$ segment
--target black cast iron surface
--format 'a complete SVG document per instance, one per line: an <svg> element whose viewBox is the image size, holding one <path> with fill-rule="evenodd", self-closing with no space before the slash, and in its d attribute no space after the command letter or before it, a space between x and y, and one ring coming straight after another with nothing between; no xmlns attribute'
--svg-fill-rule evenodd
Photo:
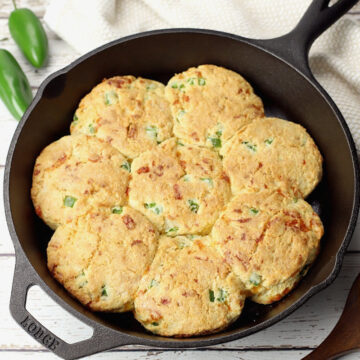
<svg viewBox="0 0 360 360"><path fill-rule="evenodd" d="M314 294L330 284L338 274L346 248L349 243L355 226L359 208L359 170L355 147L347 125L334 103L312 76L307 59L309 47L316 38L355 4L357 0L341 0L332 7L327 7L329 0L314 0L296 28L290 33L280 38L269 40L251 40L220 32L194 29L178 29L147 32L117 40L99 48L82 57L67 67L55 73L44 81L17 129L10 146L5 170L4 189L5 212L16 255L16 264L10 304L10 310L15 320L31 335L42 344L63 358L74 359L125 344L138 344L171 348L186 348L212 345L241 338L267 327L282 319L300 306ZM35 215L30 197L32 171L36 157L45 146L67 133L73 113L82 97L103 78L123 74L147 77L165 82L174 74L190 67L207 63L216 64L239 72L255 87L255 91L263 99L267 116L276 116L289 119L306 127L318 145L325 159L324 178L312 195L307 199L320 215L326 231L322 243L322 251L308 274L296 289L278 303L267 306L258 305L248 301L240 318L228 328L218 334L182 339L160 337L146 332L134 319L132 314L109 314L93 313L84 308L75 300L51 277L46 267L46 246L52 233ZM94 329L93 338L76 343L69 344L58 338L29 314L25 307L27 291L33 284L38 284L59 304Z"/></svg>

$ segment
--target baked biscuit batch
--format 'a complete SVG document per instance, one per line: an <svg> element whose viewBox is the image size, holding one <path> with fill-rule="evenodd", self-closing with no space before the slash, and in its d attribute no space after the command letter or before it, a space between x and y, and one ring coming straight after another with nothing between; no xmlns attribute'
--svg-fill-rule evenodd
<svg viewBox="0 0 360 360"><path fill-rule="evenodd" d="M158 335L185 337L220 331L239 317L247 297L260 304L269 304L282 298L297 284L317 256L323 231L321 220L304 198L315 188L322 176L322 157L313 140L302 126L285 120L265 117L262 102L245 79L235 72L212 65L202 65L173 76L166 86L158 82L131 76L117 76L103 81L81 100L70 127L71 133L46 147L37 158L33 174L32 198L37 215L55 231L48 245L47 252L49 271L74 297L91 310L113 312L133 311L136 318L145 328Z"/></svg>

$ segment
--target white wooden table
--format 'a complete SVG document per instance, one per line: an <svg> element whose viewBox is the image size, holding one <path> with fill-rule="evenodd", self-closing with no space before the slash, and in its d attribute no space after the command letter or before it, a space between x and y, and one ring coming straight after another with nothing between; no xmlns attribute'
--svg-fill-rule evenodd
<svg viewBox="0 0 360 360"><path fill-rule="evenodd" d="M127 346L92 356L95 359L202 359L206 357L208 360L223 359L300 359L320 344L333 328L341 313L349 290L353 281L360 270L360 227L358 227L345 258L343 267L338 278L331 286L314 297L289 317L266 330L243 339L203 349L178 351L166 350L137 346ZM56 359L54 355L35 341L12 320L8 308L10 292L15 260L13 248L4 217L3 201L0 199L0 348L0 359ZM0 0L0 47L10 50L17 59L26 73L35 93L44 78L56 70L67 65L79 55L47 28L50 42L50 57L48 67L36 71L26 62L9 35L7 24L7 19L12 7L11 0ZM37 319L65 341L74 342L90 337L92 330L68 314L55 303L38 287L33 287L29 293L27 308ZM0 176L2 180L8 146L17 124L0 102ZM41 18L44 13L46 0L17 0L18 7L30 7ZM358 6L347 16L360 17L360 6ZM347 356L346 359L360 359L360 353Z"/></svg>

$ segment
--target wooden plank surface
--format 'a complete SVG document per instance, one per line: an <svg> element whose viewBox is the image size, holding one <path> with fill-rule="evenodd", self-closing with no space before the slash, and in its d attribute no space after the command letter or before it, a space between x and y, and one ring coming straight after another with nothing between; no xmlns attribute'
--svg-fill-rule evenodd
<svg viewBox="0 0 360 360"><path fill-rule="evenodd" d="M318 345L332 329L340 315L353 280L360 271L360 226L358 226L350 246L351 253L346 254L343 268L339 276L331 286L311 299L302 307L283 321L266 330L243 339L211 347L207 349L176 351L136 346L127 346L93 356L91 359L178 359L182 360L195 359L249 359L300 359ZM21 329L12 319L8 310L10 291L15 258L11 240L7 230L1 191L0 200L0 272L1 276L0 297L0 359L55 359L56 357L41 346ZM78 57L77 53L47 28L50 41L50 53L48 65L43 69L35 70L27 63L9 36L7 25L7 17L13 8L10 0L0 0L0 45L13 53L26 73L35 93L42 81L51 73L67 65ZM35 287L29 292L28 305L29 311L59 336L67 340L87 338L92 330L68 314L44 294L41 289ZM2 183L4 167L8 146L17 124L11 117L4 106L0 102L0 179ZM17 0L18 7L31 7L38 16L43 16L47 0ZM360 3L347 15L355 20L360 19ZM346 359L360 359L360 354L346 356Z"/></svg>

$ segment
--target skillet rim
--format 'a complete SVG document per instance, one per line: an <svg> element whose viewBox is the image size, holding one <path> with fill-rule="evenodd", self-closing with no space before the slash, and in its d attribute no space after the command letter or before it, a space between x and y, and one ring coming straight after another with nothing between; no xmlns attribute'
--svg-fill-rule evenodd
<svg viewBox="0 0 360 360"><path fill-rule="evenodd" d="M332 99L313 76L309 68L305 53L305 68L308 73L298 67L271 49L267 49L266 42L276 43L279 38L264 40L247 38L229 33L213 30L189 28L176 28L174 29L162 29L143 32L119 38L97 48L81 56L68 65L49 75L40 85L31 104L24 114L15 131L11 141L6 159L4 175L4 200L6 220L11 238L14 245L16 258L16 266L21 263L31 270L32 274L27 282L31 285L37 284L58 304L77 318L95 330L100 327L118 335L120 344L121 338L126 340L120 345L131 344L137 344L155 346L163 348L188 348L209 346L231 341L245 337L264 329L278 322L288 316L316 294L331 284L339 274L345 253L354 232L359 212L360 202L360 173L356 147L349 128L340 111ZM245 43L269 54L289 66L307 81L324 99L335 115L345 136L352 161L354 178L353 203L349 223L341 244L337 251L333 269L327 278L318 284L313 286L301 297L286 309L270 319L262 322L244 330L238 330L229 335L213 334L207 335L216 337L211 339L191 338L178 339L158 337L165 340L152 340L141 334L129 334L101 323L88 317L74 308L53 291L46 283L34 268L24 251L16 232L12 217L10 201L10 176L13 157L20 134L32 111L42 98L44 89L55 79L60 76L66 74L87 59L113 46L140 38L166 34L170 35L179 33L185 34L192 33L222 37ZM35 279L31 283L30 278Z"/></svg>

